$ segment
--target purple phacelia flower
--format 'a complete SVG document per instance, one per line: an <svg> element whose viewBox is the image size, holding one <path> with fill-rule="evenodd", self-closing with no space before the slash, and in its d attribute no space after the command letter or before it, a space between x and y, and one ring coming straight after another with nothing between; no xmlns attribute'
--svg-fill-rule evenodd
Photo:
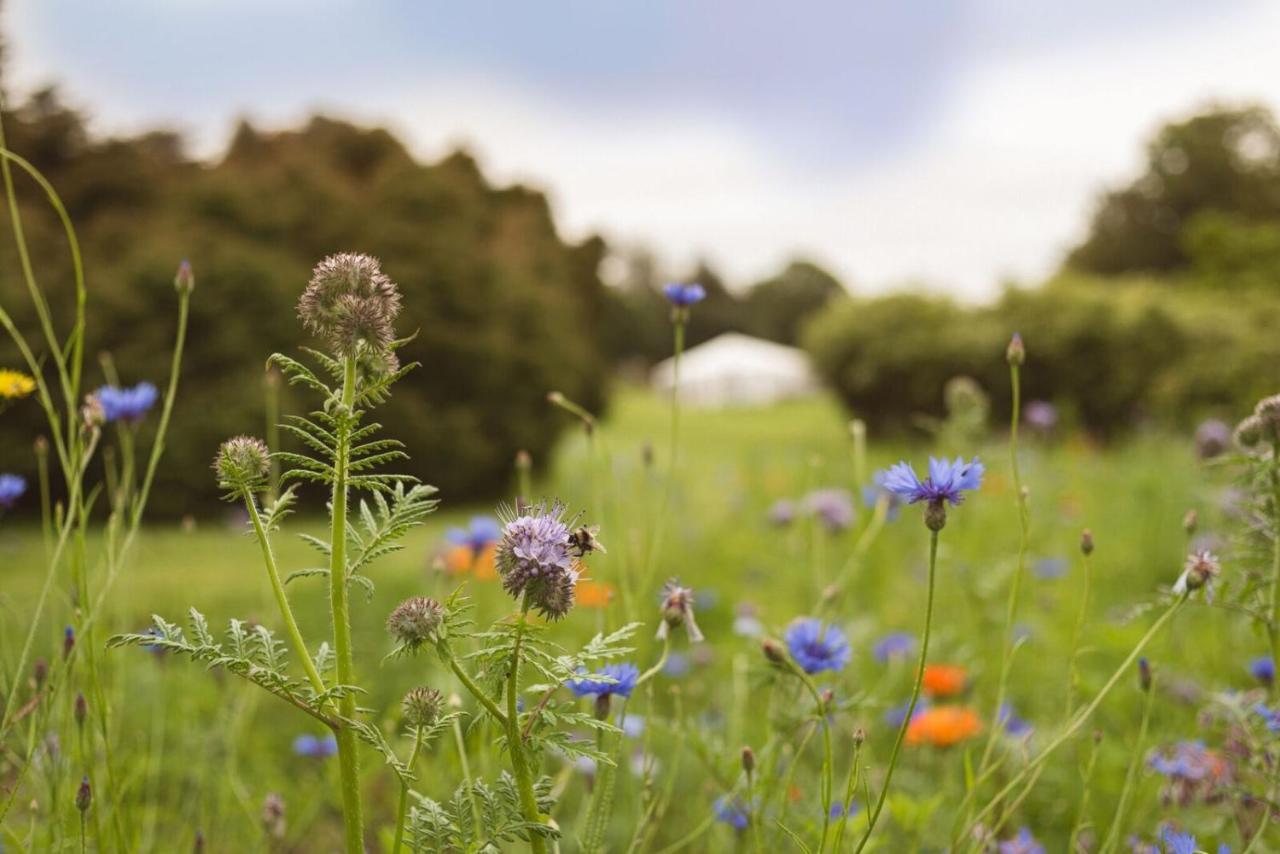
<svg viewBox="0 0 1280 854"><path fill-rule="evenodd" d="M27 481L19 475L7 474L0 474L0 509L11 509L25 492L27 488Z"/></svg>
<svg viewBox="0 0 1280 854"><path fill-rule="evenodd" d="M106 422L121 421L128 423L138 423L155 403L158 397L157 387L148 382L142 382L132 387L101 386L93 395L101 407L103 416Z"/></svg>
<svg viewBox="0 0 1280 854"><path fill-rule="evenodd" d="M796 514L796 510L795 503L788 499L780 499L770 506L767 516L770 523L779 527L784 527L789 525L794 521Z"/></svg>
<svg viewBox="0 0 1280 854"><path fill-rule="evenodd" d="M850 647L844 634L839 628L825 624L816 618L799 618L791 623L785 634L784 639L794 660L809 675L827 670L836 671L842 670L849 662L851 655Z"/></svg>
<svg viewBox="0 0 1280 854"><path fill-rule="evenodd" d="M1052 403L1041 400L1032 400L1027 403L1023 410L1023 422L1032 430L1043 433L1048 433L1056 427L1059 420L1058 410Z"/></svg>
<svg viewBox="0 0 1280 854"><path fill-rule="evenodd" d="M1180 741L1171 747L1153 753L1147 762L1153 771L1167 778L1167 783L1161 794L1165 802L1185 806L1194 801L1212 802L1222 799L1233 784L1234 770L1230 761L1223 753L1207 748L1202 741Z"/></svg>
<svg viewBox="0 0 1280 854"><path fill-rule="evenodd" d="M506 591L516 599L522 598L544 616L553 619L563 617L573 606L575 589L580 570L579 560L591 551L602 550L594 538L594 530L583 527L571 529L573 523L565 518L565 508L558 503L549 507L544 504L521 510L507 517L495 550L495 564Z"/></svg>
<svg viewBox="0 0 1280 854"><path fill-rule="evenodd" d="M873 647L873 656L876 661L883 664L894 658L905 656L915 647L915 637L910 632L896 631L887 634L878 640Z"/></svg>
<svg viewBox="0 0 1280 854"><path fill-rule="evenodd" d="M676 308L684 309L702 301L707 295L702 285L694 283L671 283L664 286L663 291L668 301Z"/></svg>
<svg viewBox="0 0 1280 854"><path fill-rule="evenodd" d="M1197 456L1203 460L1213 459L1221 455L1231 448L1233 433L1231 426L1225 422L1217 419L1210 419L1201 423L1196 429L1194 439Z"/></svg>
<svg viewBox="0 0 1280 854"><path fill-rule="evenodd" d="M630 698L640 674L636 666L629 663L607 665L596 673L588 675L584 672L578 679L571 679L565 684L577 697L592 696L606 696L615 695Z"/></svg>

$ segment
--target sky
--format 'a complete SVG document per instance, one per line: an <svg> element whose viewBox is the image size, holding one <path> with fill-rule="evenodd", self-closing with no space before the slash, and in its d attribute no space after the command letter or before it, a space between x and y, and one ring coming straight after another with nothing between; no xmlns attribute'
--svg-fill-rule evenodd
<svg viewBox="0 0 1280 854"><path fill-rule="evenodd" d="M159 126L183 131L194 154L216 158L242 116L265 128L295 126L316 110L391 128L424 160L465 145L495 182L524 182L548 193L561 233L571 240L600 232L616 247L649 247L673 275L705 257L731 284L744 285L774 273L792 258L805 257L830 268L854 293L877 293L911 284L978 301L996 295L1004 280L1034 281L1050 273L1083 234L1098 193L1138 175L1145 141L1160 124L1215 102L1280 104L1280 4L1257 0L914 0L910 2L707 0L555 0L459 3L387 0L8 0L3 5L7 86L17 94L54 82L102 133L127 133Z"/></svg>

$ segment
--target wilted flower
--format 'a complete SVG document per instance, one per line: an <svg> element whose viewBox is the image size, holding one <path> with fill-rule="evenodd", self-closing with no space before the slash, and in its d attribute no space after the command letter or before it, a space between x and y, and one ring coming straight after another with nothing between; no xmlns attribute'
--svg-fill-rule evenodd
<svg viewBox="0 0 1280 854"><path fill-rule="evenodd" d="M813 491L803 498L803 507L806 513L815 516L830 533L837 533L846 529L854 523L855 511L851 495L847 490L834 488Z"/></svg>
<svg viewBox="0 0 1280 854"><path fill-rule="evenodd" d="M638 667L629 663L607 665L594 674L586 675L584 670L579 678L570 680L565 684L577 697L592 696L607 696L616 695L629 698L634 690L639 674Z"/></svg>
<svg viewBox="0 0 1280 854"><path fill-rule="evenodd" d="M443 605L433 598L417 596L406 599L392 611L387 620L387 630L397 642L411 649L415 649L424 643L436 640L445 620L445 611Z"/></svg>
<svg viewBox="0 0 1280 854"><path fill-rule="evenodd" d="M958 505L963 501L963 492L980 488L984 467L976 457L966 464L959 456L953 462L930 457L929 462L929 475L922 482L908 463L902 461L876 476L877 483L887 490L905 499L910 503L927 502L926 523L931 530L938 531L945 525L945 504Z"/></svg>
<svg viewBox="0 0 1280 854"><path fill-rule="evenodd" d="M293 751L296 755L309 758L322 759L332 756L337 753L337 744L335 736L329 733L323 736L317 736L310 734L301 734L294 739L292 746Z"/></svg>
<svg viewBox="0 0 1280 854"><path fill-rule="evenodd" d="M1275 665L1274 661L1270 655L1255 657L1249 664L1249 672L1254 678L1263 684L1269 686L1274 682L1275 676Z"/></svg>
<svg viewBox="0 0 1280 854"><path fill-rule="evenodd" d="M102 408L102 416L106 422L123 421L127 423L138 423L155 403L158 397L158 392L155 386L148 382L142 382L132 387L101 386L92 396Z"/></svg>
<svg viewBox="0 0 1280 854"><path fill-rule="evenodd" d="M444 706L445 700L440 691L426 687L417 687L408 692L402 702L402 709L405 719L411 726L420 727L430 727L437 721Z"/></svg>
<svg viewBox="0 0 1280 854"><path fill-rule="evenodd" d="M701 642L704 638L696 623L694 612L694 597L692 589L680 585L677 579L671 579L665 585L662 594L661 619L657 634L657 639L665 639L671 630L683 626L691 642Z"/></svg>
<svg viewBox="0 0 1280 854"><path fill-rule="evenodd" d="M13 507L21 496L25 493L27 486L26 480L19 475L7 474L0 474L0 509L9 509Z"/></svg>
<svg viewBox="0 0 1280 854"><path fill-rule="evenodd" d="M378 355L389 359L394 336L393 323L401 308L401 297L396 284L382 272L378 260L370 256L356 253L341 253L325 258L315 267L311 279L298 302L298 313L308 331L323 338L341 356L354 356L362 342Z"/></svg>
<svg viewBox="0 0 1280 854"><path fill-rule="evenodd" d="M227 490L234 495L243 491L256 492L264 485L270 464L270 451L265 442L258 438L242 435L223 442L215 459L214 466L220 488Z"/></svg>
<svg viewBox="0 0 1280 854"><path fill-rule="evenodd" d="M802 670L811 675L826 670L841 671L849 662L851 655L850 647L844 634L838 627L826 624L815 618L797 618L787 629L784 638L791 655Z"/></svg>
<svg viewBox="0 0 1280 854"><path fill-rule="evenodd" d="M545 504L526 509L506 520L496 548L495 561L505 590L516 599L524 597L526 602L547 618L558 619L568 613L574 602L574 590L580 571L578 561L588 553L599 548L590 529L582 528L571 530L571 523L565 520L565 507L558 503L549 507Z"/></svg>
<svg viewBox="0 0 1280 854"><path fill-rule="evenodd" d="M1232 440L1232 428L1225 422L1218 419L1209 419L1201 423L1196 429L1194 439L1197 456L1203 460L1215 458L1226 452L1230 447Z"/></svg>
<svg viewBox="0 0 1280 854"><path fill-rule="evenodd" d="M15 400L25 397L32 393L37 388L33 378L24 373L8 369L0 369L0 399Z"/></svg>
<svg viewBox="0 0 1280 854"><path fill-rule="evenodd" d="M896 631L885 635L876 642L873 648L873 656L878 663L885 664L891 659L907 655L915 647L915 637L910 632Z"/></svg>
<svg viewBox="0 0 1280 854"><path fill-rule="evenodd" d="M705 299L706 293L702 285L694 283L669 283L663 287L664 294L673 307L680 309L685 309Z"/></svg>
<svg viewBox="0 0 1280 854"><path fill-rule="evenodd" d="M964 690L967 680L967 671L962 666L943 664L930 664L925 666L922 677L922 687L926 694L934 698L939 698L955 696L959 694Z"/></svg>
<svg viewBox="0 0 1280 854"><path fill-rule="evenodd" d="M749 825L750 817L747 806L740 798L727 796L719 797L713 804L713 810L716 820L729 825L738 831L745 831Z"/></svg>
<svg viewBox="0 0 1280 854"><path fill-rule="evenodd" d="M1181 594L1189 590L1196 590L1207 585L1221 573L1221 565L1216 556L1207 550L1200 550L1188 555L1183 572L1173 588L1174 594Z"/></svg>
<svg viewBox="0 0 1280 854"><path fill-rule="evenodd" d="M1040 400L1032 400L1025 405L1023 411L1023 420L1027 427L1041 433L1050 433L1057 425L1060 418L1057 409L1051 402Z"/></svg>
<svg viewBox="0 0 1280 854"><path fill-rule="evenodd" d="M927 743L937 747L949 747L974 736L981 732L982 724L976 712L971 708L956 706L939 706L923 710L914 715L908 725L905 740L908 745Z"/></svg>
<svg viewBox="0 0 1280 854"><path fill-rule="evenodd" d="M1045 854L1046 850L1034 837L1029 829L1025 826L1020 828L1016 836L1008 840L1003 841L998 844L998 854Z"/></svg>

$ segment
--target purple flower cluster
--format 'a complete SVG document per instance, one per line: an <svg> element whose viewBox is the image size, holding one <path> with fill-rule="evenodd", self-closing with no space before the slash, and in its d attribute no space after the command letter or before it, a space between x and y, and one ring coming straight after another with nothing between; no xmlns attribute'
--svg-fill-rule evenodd
<svg viewBox="0 0 1280 854"><path fill-rule="evenodd" d="M600 549L593 536L593 529L580 528L572 531L562 504L549 506L544 504L522 510L504 524L495 552L495 564L506 591L516 599L524 597L526 602L547 618L558 619L566 615L573 605L576 585L580 571L578 560L590 551Z"/></svg>
<svg viewBox="0 0 1280 854"><path fill-rule="evenodd" d="M141 420L156 402L158 395L156 387L148 382L142 382L132 387L101 386L93 395L102 407L103 416L106 422L120 421L135 423Z"/></svg>
<svg viewBox="0 0 1280 854"><path fill-rule="evenodd" d="M1208 748L1199 740L1180 741L1171 748L1154 753L1149 760L1149 766L1157 773L1166 777L1168 781L1161 797L1167 802L1185 806L1195 801L1212 802L1220 799L1227 793L1233 782L1234 772L1229 760L1219 752Z"/></svg>
<svg viewBox="0 0 1280 854"><path fill-rule="evenodd" d="M802 503L804 511L818 519L829 532L837 533L846 529L854 523L855 511L851 495L847 490L835 488L814 490L805 496Z"/></svg>

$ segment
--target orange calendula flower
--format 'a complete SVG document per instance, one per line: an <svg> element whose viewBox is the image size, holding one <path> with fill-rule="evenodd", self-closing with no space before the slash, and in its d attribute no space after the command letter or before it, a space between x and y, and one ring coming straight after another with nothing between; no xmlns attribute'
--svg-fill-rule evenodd
<svg viewBox="0 0 1280 854"><path fill-rule="evenodd" d="M8 399L15 400L28 396L35 390L36 386L32 377L18 371L7 369L0 369L0 399Z"/></svg>
<svg viewBox="0 0 1280 854"><path fill-rule="evenodd" d="M982 724L976 712L972 708L955 706L937 706L917 713L910 722L905 737L907 745L929 744L935 747L949 747L974 736L981 732Z"/></svg>
<svg viewBox="0 0 1280 854"><path fill-rule="evenodd" d="M953 697L959 694L964 690L967 679L967 672L963 667L943 664L931 664L926 666L923 673L922 686L924 690L930 697L937 698Z"/></svg>
<svg viewBox="0 0 1280 854"><path fill-rule="evenodd" d="M615 594L614 587L608 583L585 580L580 580L576 586L576 601L579 606L590 608L606 608L612 601Z"/></svg>

